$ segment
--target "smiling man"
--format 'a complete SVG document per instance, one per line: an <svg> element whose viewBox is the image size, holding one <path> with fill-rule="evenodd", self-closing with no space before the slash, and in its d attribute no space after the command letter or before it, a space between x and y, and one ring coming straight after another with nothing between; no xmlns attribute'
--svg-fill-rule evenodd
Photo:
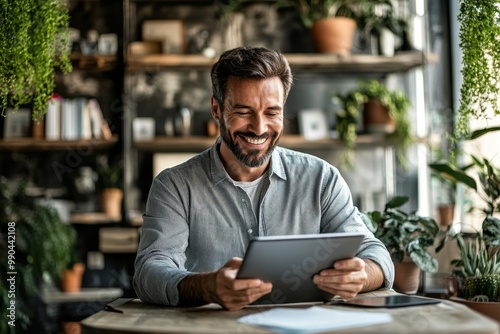
<svg viewBox="0 0 500 334"><path fill-rule="evenodd" d="M255 236L344 232L363 232L366 236L355 258L336 262L330 269L323 270L312 279L321 290L349 299L361 292L392 286L393 276L393 265L385 246L369 232L361 219L357 208L353 206L350 191L336 168L316 157L276 146L283 131L285 103L293 81L290 67L281 53L264 48L240 47L223 53L211 72L213 91L211 101L211 114L220 126L220 136L212 147L181 165L164 170L154 180L149 194L135 267L134 287L140 299L146 302L169 305L199 305L216 302L228 310L238 310L272 291L272 284L256 279L236 279L237 272L250 239Z"/></svg>

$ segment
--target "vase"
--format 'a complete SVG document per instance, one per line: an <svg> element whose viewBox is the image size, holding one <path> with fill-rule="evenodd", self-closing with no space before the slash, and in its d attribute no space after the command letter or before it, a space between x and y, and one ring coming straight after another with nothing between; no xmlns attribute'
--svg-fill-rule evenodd
<svg viewBox="0 0 500 334"><path fill-rule="evenodd" d="M395 50L395 37L393 33L388 29L387 28L383 28L378 39L378 51L379 55L390 57L394 56Z"/></svg>
<svg viewBox="0 0 500 334"><path fill-rule="evenodd" d="M418 290L420 283L420 270L413 261L409 260L405 260L402 262L398 262L394 263L395 270L394 289L399 292L407 294L415 294Z"/></svg>

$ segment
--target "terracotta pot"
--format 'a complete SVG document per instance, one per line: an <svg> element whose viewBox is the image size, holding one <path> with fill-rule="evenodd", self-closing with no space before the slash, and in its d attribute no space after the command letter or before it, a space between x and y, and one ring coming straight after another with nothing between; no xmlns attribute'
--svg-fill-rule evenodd
<svg viewBox="0 0 500 334"><path fill-rule="evenodd" d="M105 213L105 214L109 216L117 219L121 218L121 207L123 195L123 190L116 188L112 188L110 189L104 189L101 193L101 211Z"/></svg>
<svg viewBox="0 0 500 334"><path fill-rule="evenodd" d="M344 55L347 55L351 53L356 27L356 23L353 19L342 17L332 17L315 21L311 29L311 32L316 52L321 53L332 53Z"/></svg>
<svg viewBox="0 0 500 334"><path fill-rule="evenodd" d="M380 133L389 134L395 132L395 123L393 119L389 116L388 110L386 106L382 104L380 100L370 99L365 103L363 113L364 128L366 133Z"/></svg>
<svg viewBox="0 0 500 334"><path fill-rule="evenodd" d="M395 271L394 289L399 292L407 294L415 294L418 290L420 282L420 270L412 260L406 260L402 262L394 263Z"/></svg>
<svg viewBox="0 0 500 334"><path fill-rule="evenodd" d="M65 334L80 334L81 332L81 324L78 322L63 322L62 325L63 329Z"/></svg>
<svg viewBox="0 0 500 334"><path fill-rule="evenodd" d="M444 227L451 225L453 222L455 206L453 205L439 205L438 208L439 220L439 224Z"/></svg>
<svg viewBox="0 0 500 334"><path fill-rule="evenodd" d="M471 309L478 312L499 322L500 322L500 302L475 302L471 301L461 298L455 297L451 297L450 300L460 303L465 305Z"/></svg>
<svg viewBox="0 0 500 334"><path fill-rule="evenodd" d="M61 282L61 289L65 292L76 292L80 291L83 273L84 273L85 267L83 263L76 263L73 267L73 269L66 269L63 274Z"/></svg>

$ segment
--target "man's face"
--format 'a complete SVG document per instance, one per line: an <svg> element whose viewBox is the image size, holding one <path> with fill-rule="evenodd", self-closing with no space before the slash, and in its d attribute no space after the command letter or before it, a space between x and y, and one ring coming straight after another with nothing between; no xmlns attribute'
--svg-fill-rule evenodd
<svg viewBox="0 0 500 334"><path fill-rule="evenodd" d="M278 77L260 80L250 79L240 79L230 76L228 83L226 99L222 110L214 106L215 100L212 101L212 112L215 118L219 120L221 137L226 145L238 161L249 167L259 167L267 162L283 131L283 119L284 91L282 83Z"/></svg>

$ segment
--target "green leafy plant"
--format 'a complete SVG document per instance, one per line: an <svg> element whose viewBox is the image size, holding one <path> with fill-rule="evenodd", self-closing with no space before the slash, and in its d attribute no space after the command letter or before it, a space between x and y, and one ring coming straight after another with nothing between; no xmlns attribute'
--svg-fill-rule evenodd
<svg viewBox="0 0 500 334"><path fill-rule="evenodd" d="M22 105L32 105L33 112L32 116L35 121L40 120L46 112L46 107L55 87L54 78L55 68L60 67L64 72L71 71L71 64L68 54L68 29L69 15L66 1L26 0L18 0L14 1L0 1L0 106L1 114L5 116L6 107L12 106L15 110Z"/></svg>
<svg viewBox="0 0 500 334"><path fill-rule="evenodd" d="M450 148L447 156L438 151L438 159L429 165L433 176L437 178L442 186L447 188L448 192L448 198L451 204L455 204L455 197L458 185L461 184L467 187L471 191L479 194L486 204L486 208L481 208L488 218L489 213L500 211L500 199L498 193L500 190L498 183L500 179L500 174L499 169L491 165L487 159L480 159L474 155L470 155L471 163L463 164L459 164L459 159L466 157L461 147L451 138ZM489 127L476 130L470 133L470 139L475 139L491 132L500 130L500 127Z"/></svg>
<svg viewBox="0 0 500 334"><path fill-rule="evenodd" d="M463 184L478 195L483 201L485 206L479 209L485 213L485 219L489 217L495 212L500 212L500 169L490 164L489 160L485 158L481 159L471 154L472 163L462 167L457 167L449 162L431 164L430 167L442 177L447 179L451 182ZM479 186L474 177L470 175L472 169L476 175L479 182Z"/></svg>
<svg viewBox="0 0 500 334"><path fill-rule="evenodd" d="M437 180L439 185L439 192L445 195L439 200L439 204L446 204L455 205L456 201L457 183L455 179L449 177L445 174L441 174L441 170L445 165L450 167L452 169L456 169L460 168L457 161L460 153L460 147L452 143L450 148L449 146L446 151L442 149L434 149L433 152L435 157L433 162L428 165L432 172L431 177Z"/></svg>
<svg viewBox="0 0 500 334"><path fill-rule="evenodd" d="M225 20L227 21L232 14L239 11L241 8L243 3L245 3L245 0L220 0L215 2L215 4L217 8L217 18L223 21Z"/></svg>
<svg viewBox="0 0 500 334"><path fill-rule="evenodd" d="M300 16L305 27L311 27L315 21L331 17L346 17L354 19L356 21L358 29L368 32L377 33L383 27L387 27L395 33L399 33L402 26L402 21L394 18L394 11L392 2L389 0L359 0L355 1L349 0L282 0L277 2L279 7L294 7Z"/></svg>
<svg viewBox="0 0 500 334"><path fill-rule="evenodd" d="M396 196L387 202L383 211L376 211L364 213L362 215L363 220L368 228L387 248L392 258L393 262L402 262L406 256L409 256L414 263L423 271L433 273L437 271L438 265L437 261L429 249L432 245L433 246L439 232L439 228L435 220L430 217L421 216L414 212L407 213L398 208L408 202L408 197L404 196Z"/></svg>
<svg viewBox="0 0 500 334"><path fill-rule="evenodd" d="M54 208L34 204L33 198L25 196L25 183L12 184L1 178L0 183L0 233L1 237L0 250L3 254L10 254L9 250L13 249L15 254L11 263L4 261L0 264L1 275L0 290L3 320L0 324L0 333L7 333L12 332L17 329L16 333L29 332L29 326L35 313L35 303L42 285L58 284L61 274L70 262L76 246L76 232L72 226L63 223ZM6 312L13 298L15 293L16 311L16 327L8 326ZM16 272L15 278L16 284L15 291L11 291L11 287L6 276L8 272ZM6 237L15 233L15 239Z"/></svg>
<svg viewBox="0 0 500 334"><path fill-rule="evenodd" d="M122 175L123 163L120 159L109 163L107 156L101 156L97 158L97 172L99 176L99 183L102 189L118 188L122 188Z"/></svg>
<svg viewBox="0 0 500 334"><path fill-rule="evenodd" d="M464 233L459 233L453 234L449 231L437 249L439 252L444 245L444 241L451 237L456 241L460 254L460 259L453 259L451 263L454 267L452 274L457 283L457 292L458 296L469 300L486 302L491 301L500 301L500 259L498 254L500 247L500 220L490 216L483 222L482 231L476 233L467 241L464 240Z"/></svg>
<svg viewBox="0 0 500 334"><path fill-rule="evenodd" d="M355 147L357 136L356 127L360 120L359 110L364 104L370 100L379 100L387 109L390 117L395 123L395 131L391 136L395 138L398 142L397 153L399 160L403 166L407 166L406 155L406 151L413 141L413 137L410 123L408 117L408 111L410 104L408 97L402 92L389 90L387 86L376 80L360 81L359 87L343 95L336 91L332 92L332 102L339 104L339 100L342 108L336 115L339 138L344 141L346 150L344 154L344 162L349 166L353 166L352 157L352 151Z"/></svg>
<svg viewBox="0 0 500 334"><path fill-rule="evenodd" d="M455 239L462 257L451 262L455 267L452 274L456 282L459 297L477 301L499 301L500 287L500 259L498 255L500 248L500 220L493 215L500 211L500 169L492 165L488 159L480 158L470 154L472 162L462 167L455 166L452 162L448 161L430 166L435 172L457 184L462 184L481 198L483 202L483 206L479 208L485 215L481 228L473 237L473 241L465 242L462 233L454 233L450 229L436 249L437 253L443 248L448 239ZM496 127L476 130L472 132L470 138L477 138L485 134L500 129Z"/></svg>
<svg viewBox="0 0 500 334"><path fill-rule="evenodd" d="M478 119L488 119L491 111L496 116L500 115L500 110L497 99L500 92L498 81L500 74L500 38L500 26L499 22L500 12L500 7L496 1L486 1L460 0L458 19L460 25L459 32L460 41L459 45L462 51L462 67L461 71L463 79L460 91L460 100L457 123L455 127L455 137L459 139L470 135L469 121L471 117Z"/></svg>

